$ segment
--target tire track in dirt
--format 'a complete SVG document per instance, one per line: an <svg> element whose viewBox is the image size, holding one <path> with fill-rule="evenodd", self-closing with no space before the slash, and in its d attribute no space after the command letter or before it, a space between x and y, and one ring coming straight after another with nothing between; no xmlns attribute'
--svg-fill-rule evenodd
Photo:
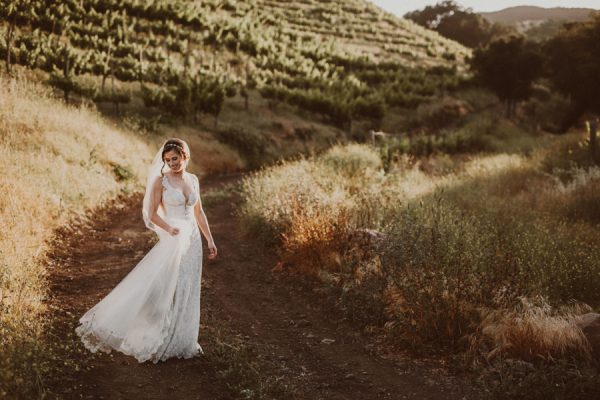
<svg viewBox="0 0 600 400"><path fill-rule="evenodd" d="M296 278L271 272L278 260L275 250L252 238L244 237L234 210L240 200L235 191L225 200L204 206L219 253L217 259L210 262L204 256L201 324L199 341L205 352L211 351L203 337L210 323L226 324L259 355L266 374L283 379L295 389L295 397L299 399L442 399L446 400L474 398L462 380L449 376L442 370L420 364L408 358L384 358L377 354L372 343L360 333L361 329L326 307L327 299ZM54 308L58 334L71 335L79 316L104 296L128 273L154 244L154 234L146 230L140 215L141 196L137 196L117 200L95 213L89 224L60 230L50 261L51 303ZM85 353L94 368L78 373L68 391L59 393L65 398L104 399L226 399L228 395L224 383L215 378L218 372L203 356L188 360L171 360L157 364L148 363L140 364L133 358L114 352L110 355ZM240 176L204 179L201 184L204 196L208 192L239 181Z"/></svg>

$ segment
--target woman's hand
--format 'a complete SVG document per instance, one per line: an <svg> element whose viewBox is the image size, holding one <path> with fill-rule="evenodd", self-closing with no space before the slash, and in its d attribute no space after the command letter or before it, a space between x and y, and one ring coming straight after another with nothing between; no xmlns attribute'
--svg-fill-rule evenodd
<svg viewBox="0 0 600 400"><path fill-rule="evenodd" d="M212 259L216 258L217 254L217 249L213 240L208 244L209 252L208 259Z"/></svg>
<svg viewBox="0 0 600 400"><path fill-rule="evenodd" d="M169 226L167 230L167 231L170 235L174 236L178 235L180 231L179 228L175 227Z"/></svg>

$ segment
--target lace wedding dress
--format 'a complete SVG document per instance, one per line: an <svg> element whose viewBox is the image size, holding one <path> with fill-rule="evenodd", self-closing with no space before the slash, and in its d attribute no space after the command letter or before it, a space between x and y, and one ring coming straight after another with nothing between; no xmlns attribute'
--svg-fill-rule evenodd
<svg viewBox="0 0 600 400"><path fill-rule="evenodd" d="M203 352L197 341L199 331L202 258L202 245L200 232L194 216L194 207L200 196L197 176L186 173L194 184L194 189L187 199L181 190L170 184L167 176L162 177L164 214L165 222L181 230L175 237L158 228L159 241L117 286L104 298L81 317L76 331L86 348L92 352L102 351L109 352L113 349L136 358L140 363L149 360L155 363L174 357L181 358L191 358Z"/></svg>

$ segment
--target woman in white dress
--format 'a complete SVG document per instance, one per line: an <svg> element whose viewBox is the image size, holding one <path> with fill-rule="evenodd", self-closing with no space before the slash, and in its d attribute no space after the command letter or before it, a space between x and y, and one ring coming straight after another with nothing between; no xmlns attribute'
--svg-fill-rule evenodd
<svg viewBox="0 0 600 400"><path fill-rule="evenodd" d="M190 158L189 146L181 139L168 139L157 153L149 172L143 204L143 218L147 227L157 233L159 241L119 284L105 297L82 316L76 331L86 348L93 352L116 350L136 358L140 363L150 360L156 363L173 357L190 358L202 353L202 348L198 343L202 261L201 229L208 243L209 259L214 259L218 253L201 203L198 177L185 171Z"/></svg>

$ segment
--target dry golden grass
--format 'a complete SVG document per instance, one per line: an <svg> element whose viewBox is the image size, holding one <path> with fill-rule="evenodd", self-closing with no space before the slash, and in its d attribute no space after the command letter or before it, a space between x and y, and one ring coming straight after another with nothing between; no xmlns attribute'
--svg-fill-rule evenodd
<svg viewBox="0 0 600 400"><path fill-rule="evenodd" d="M427 164L409 157L398 157L387 173L382 172L374 148L362 145L337 146L312 160L286 162L264 170L244 182L243 191L247 200L243 207L244 216L264 226L263 230L281 238L282 261L299 272L319 277L325 282L344 285L346 302L351 295L358 299L352 306L374 315L379 312L389 319L395 332L415 343L432 342L463 346L463 338L479 320L477 310L482 307L502 308L501 319L494 329L508 344L500 346L505 355L517 357L587 357L585 342L573 326L571 313L543 315L533 308L524 316L509 315L504 308L518 296L527 293L544 293L551 296L552 304L561 304L574 297L597 305L599 252L591 245L600 237L593 226L600 214L595 204L599 174L594 169L573 172L573 179L567 184L544 172L539 153L532 156L513 154L474 155L460 160L442 160L451 167L445 174L429 160ZM355 232L382 232L386 262L381 263L371 242L367 244L360 256L350 239ZM564 219L575 212L576 222ZM363 307L366 298L374 304ZM386 278L397 286L386 284Z"/></svg>
<svg viewBox="0 0 600 400"><path fill-rule="evenodd" d="M535 361L559 359L580 359L589 360L591 356L591 345L576 323L577 315L590 311L589 307L582 305L576 305L557 310L550 306L544 298L530 299L521 297L518 305L511 309L486 311L479 328L483 345L479 344L478 348L488 347L486 356L489 360L498 357L507 357L530 361Z"/></svg>
<svg viewBox="0 0 600 400"><path fill-rule="evenodd" d="M4 172L0 177L0 255L0 335L4 344L0 349L0 397L18 397L44 391L39 382L42 366L31 361L36 358L40 339L45 323L41 317L45 309L44 300L47 292L43 257L53 230L75 213L80 213L125 190L136 190L144 177L147 163L152 155L149 146L133 134L119 129L102 120L96 113L86 109L66 106L51 98L43 87L29 83L24 79L0 77L0 153L0 169Z"/></svg>
<svg viewBox="0 0 600 400"><path fill-rule="evenodd" d="M350 223L347 209L341 209L335 214L322 210L316 210L311 216L306 215L306 209L300 206L297 201L292 200L291 210L292 212L289 233L282 233L282 243L285 251L282 260L284 264L292 265L295 270L308 275L318 276L323 271L332 271L339 272L343 265L341 256L350 234Z"/></svg>

